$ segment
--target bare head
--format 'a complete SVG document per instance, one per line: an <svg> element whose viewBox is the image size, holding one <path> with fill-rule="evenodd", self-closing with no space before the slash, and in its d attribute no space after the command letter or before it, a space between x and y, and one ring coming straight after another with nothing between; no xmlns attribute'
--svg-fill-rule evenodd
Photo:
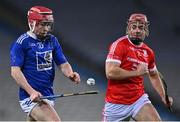
<svg viewBox="0 0 180 122"><path fill-rule="evenodd" d="M41 6L35 6L31 8L28 12L27 19L28 17L28 24L31 32L33 32L38 38L43 39L52 31L54 21L53 14L52 10L48 8Z"/></svg>
<svg viewBox="0 0 180 122"><path fill-rule="evenodd" d="M138 45L142 42L144 41L145 37L147 37L149 35L149 31L148 27L149 23L147 19L146 15L138 13L134 13L136 14L132 14L127 22L127 28L126 33L130 39L134 44Z"/></svg>

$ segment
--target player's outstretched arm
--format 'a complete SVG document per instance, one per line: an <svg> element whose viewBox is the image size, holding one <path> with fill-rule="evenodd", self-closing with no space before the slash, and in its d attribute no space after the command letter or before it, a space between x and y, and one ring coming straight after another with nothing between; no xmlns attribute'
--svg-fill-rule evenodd
<svg viewBox="0 0 180 122"><path fill-rule="evenodd" d="M76 72L74 72L71 66L67 61L66 63L64 63L58 66L60 70L61 70L63 74L71 80L76 83L80 83L80 75Z"/></svg>
<svg viewBox="0 0 180 122"><path fill-rule="evenodd" d="M167 99L166 96L166 92L164 87L163 82L160 76L158 71L157 70L149 73L149 77L153 87L157 92L160 96L162 100L166 106L171 106L173 102L173 101L172 97L167 96L170 98L168 98L170 102L169 104L166 99Z"/></svg>

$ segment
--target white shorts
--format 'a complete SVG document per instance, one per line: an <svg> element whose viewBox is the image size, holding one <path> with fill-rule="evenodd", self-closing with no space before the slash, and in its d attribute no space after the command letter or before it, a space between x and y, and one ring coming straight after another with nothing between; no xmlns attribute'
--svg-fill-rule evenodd
<svg viewBox="0 0 180 122"><path fill-rule="evenodd" d="M130 105L120 104L115 104L107 102L106 101L105 105L102 115L103 113L103 121L106 122L118 122L126 119L131 117L134 118L135 116L144 105L148 103L152 103L151 102L149 99L147 94L143 94L137 101Z"/></svg>
<svg viewBox="0 0 180 122"><path fill-rule="evenodd" d="M36 102L31 102L30 98L26 98L26 99L19 101L21 107L23 111L29 115L32 110L38 103ZM50 105L54 107L54 101L52 101L47 99L42 100L44 101Z"/></svg>

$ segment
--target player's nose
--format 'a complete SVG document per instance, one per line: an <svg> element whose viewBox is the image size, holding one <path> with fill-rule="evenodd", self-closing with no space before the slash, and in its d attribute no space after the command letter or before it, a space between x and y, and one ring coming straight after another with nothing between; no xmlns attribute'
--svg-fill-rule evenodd
<svg viewBox="0 0 180 122"><path fill-rule="evenodd" d="M44 25L46 26L43 26L43 30L48 31L52 28L48 25Z"/></svg>

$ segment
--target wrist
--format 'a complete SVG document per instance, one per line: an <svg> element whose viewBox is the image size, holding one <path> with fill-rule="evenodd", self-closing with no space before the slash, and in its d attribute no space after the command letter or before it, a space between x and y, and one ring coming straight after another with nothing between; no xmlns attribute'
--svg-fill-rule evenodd
<svg viewBox="0 0 180 122"><path fill-rule="evenodd" d="M162 100L165 100L166 99L166 95L164 94L162 94L160 95Z"/></svg>
<svg viewBox="0 0 180 122"><path fill-rule="evenodd" d="M27 91L30 96L32 94L36 91L32 88L29 88Z"/></svg>
<svg viewBox="0 0 180 122"><path fill-rule="evenodd" d="M134 71L134 75L135 77L139 76L139 75L138 71Z"/></svg>

